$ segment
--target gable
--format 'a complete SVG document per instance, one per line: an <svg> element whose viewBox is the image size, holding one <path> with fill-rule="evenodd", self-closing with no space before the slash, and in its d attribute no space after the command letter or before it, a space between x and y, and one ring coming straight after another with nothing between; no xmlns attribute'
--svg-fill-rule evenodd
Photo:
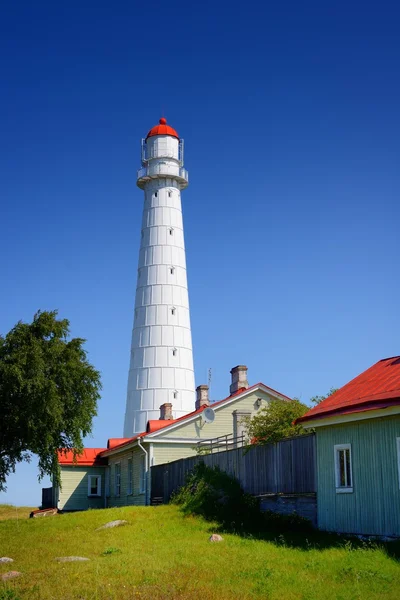
<svg viewBox="0 0 400 600"><path fill-rule="evenodd" d="M155 438L146 437L146 441L155 441L181 439L186 439L201 440L214 438L233 433L234 422L233 419L233 414L236 410L249 412L250 416L254 416L261 408L265 408L274 397L259 388L246 395L233 398L231 402L227 402L214 407L211 403L211 408L215 409L215 419L213 423L204 423L200 414L193 419L174 424L165 432L160 431ZM256 399L261 398L261 404L259 407Z"/></svg>

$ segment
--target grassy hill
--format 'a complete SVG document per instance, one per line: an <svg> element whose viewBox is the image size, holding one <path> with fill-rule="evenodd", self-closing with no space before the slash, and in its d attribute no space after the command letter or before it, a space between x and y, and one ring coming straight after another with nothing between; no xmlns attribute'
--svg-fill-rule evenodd
<svg viewBox="0 0 400 600"><path fill-rule="evenodd" d="M0 583L0 600L112 600L144 599L161 600L202 600L249 599L292 600L335 599L339 600L396 598L400 597L400 564L381 547L368 544L353 545L335 537L312 534L307 539L278 536L268 541L223 534L223 542L212 544L207 539L217 527L198 518L184 517L175 505L151 508L129 507L60 515L38 519L13 519L0 521L0 555L15 559L11 565L0 565L1 574L13 569L24 573L21 577L7 583ZM127 526L95 532L99 526L114 519L127 519ZM55 557L70 555L86 557L91 561L79 563L57 563Z"/></svg>

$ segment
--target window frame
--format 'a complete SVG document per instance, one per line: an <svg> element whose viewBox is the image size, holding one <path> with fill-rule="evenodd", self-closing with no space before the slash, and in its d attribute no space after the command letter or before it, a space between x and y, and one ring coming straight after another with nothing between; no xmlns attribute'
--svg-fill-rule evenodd
<svg viewBox="0 0 400 600"><path fill-rule="evenodd" d="M111 471L109 466L106 466L105 469L105 494L106 498L109 498L111 494L110 495L111 487Z"/></svg>
<svg viewBox="0 0 400 600"><path fill-rule="evenodd" d="M334 454L335 476L335 489L336 493L353 493L354 488L354 484L352 466L352 449L350 443L346 443L344 444L340 444L334 445ZM340 466L339 453L342 451L349 451L350 478L350 484L352 485L342 486L340 484Z"/></svg>
<svg viewBox="0 0 400 600"><path fill-rule="evenodd" d="M101 475L93 474L88 474L88 497L101 497ZM91 482L93 478L97 478L97 493L93 494L91 491L92 487L92 483Z"/></svg>
<svg viewBox="0 0 400 600"><path fill-rule="evenodd" d="M139 479L139 493L141 494L145 494L146 492L146 459L145 455L142 455L141 458L140 462Z"/></svg>
<svg viewBox="0 0 400 600"><path fill-rule="evenodd" d="M121 493L121 464L122 463L118 462L114 464L114 496L116 497L120 497ZM118 486L117 483L117 471L118 473Z"/></svg>
<svg viewBox="0 0 400 600"><path fill-rule="evenodd" d="M132 495L133 493L133 458L128 458L127 463L127 495Z"/></svg>

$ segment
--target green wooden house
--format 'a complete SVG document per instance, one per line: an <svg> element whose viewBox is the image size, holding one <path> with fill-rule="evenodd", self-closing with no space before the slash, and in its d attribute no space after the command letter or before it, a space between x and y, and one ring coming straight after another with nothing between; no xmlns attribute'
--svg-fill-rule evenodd
<svg viewBox="0 0 400 600"><path fill-rule="evenodd" d="M400 356L379 361L312 409L297 421L309 428L315 428L317 447L317 481L318 527L323 530L355 534L383 536L400 536Z"/></svg>
<svg viewBox="0 0 400 600"><path fill-rule="evenodd" d="M244 430L244 418L252 416L268 404L271 399L290 400L286 396L261 383L249 387L247 380L247 367L240 365L231 370L232 380L229 396L223 400L210 404L208 396L208 386L199 386L196 391L197 395L195 411L177 419L173 419L173 405L165 404L160 407L160 419L149 421L145 432L128 439L109 439L106 448L88 449L74 461L72 452L59 452L59 462L61 469L61 489L55 490L56 506L61 510L83 510L91 508L149 504L151 492L149 470L153 466L196 455L198 442L207 444L221 436L231 435L235 438L241 436Z"/></svg>

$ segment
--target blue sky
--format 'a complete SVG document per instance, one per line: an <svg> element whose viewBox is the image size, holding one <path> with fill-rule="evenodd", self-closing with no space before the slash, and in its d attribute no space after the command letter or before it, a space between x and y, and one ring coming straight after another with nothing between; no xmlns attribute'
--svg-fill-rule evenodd
<svg viewBox="0 0 400 600"><path fill-rule="evenodd" d="M217 3L47 2L4 3L0 10L1 92L0 99L0 181L2 250L0 332L5 333L20 319L31 320L37 309L58 309L60 316L70 319L72 334L86 338L89 358L102 373L103 393L89 446L104 446L108 437L122 436L143 195L134 182L140 163L140 140L163 113L184 139L190 184L183 197L196 384L206 383L208 367L212 369L211 395L215 401L228 395L231 366L247 363L250 383L261 381L285 394L307 399L344 383L382 357L400 354L399 271L400 44L398 35L399 9L395 3L252 2L236 6L223 0ZM41 502L35 463L20 466L0 501L34 505Z"/></svg>

